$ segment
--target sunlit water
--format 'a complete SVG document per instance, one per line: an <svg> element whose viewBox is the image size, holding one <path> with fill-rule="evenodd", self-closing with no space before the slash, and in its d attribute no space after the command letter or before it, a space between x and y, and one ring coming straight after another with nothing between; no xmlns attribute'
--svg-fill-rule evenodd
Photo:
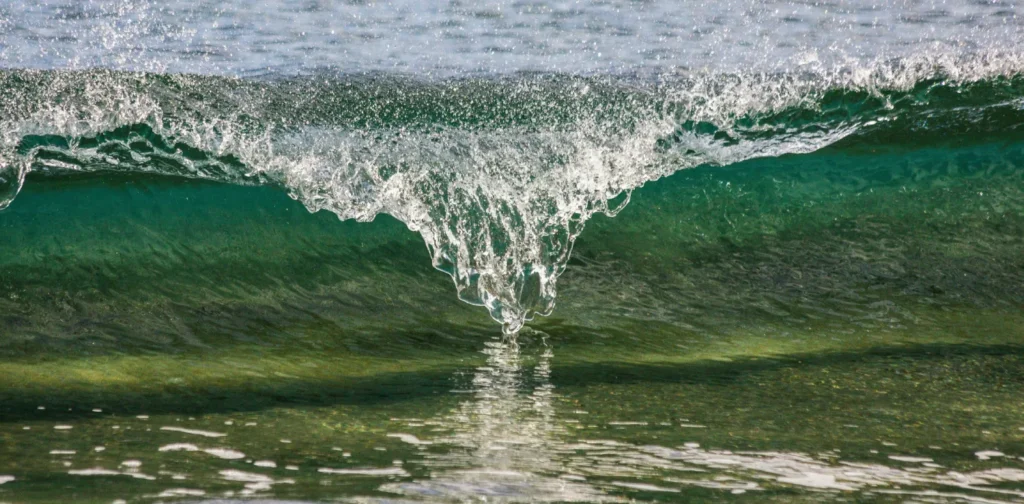
<svg viewBox="0 0 1024 504"><path fill-rule="evenodd" d="M1023 352L1020 186L1017 148L999 145L923 151L874 165L888 176L843 178L859 160L841 151L689 171L638 192L620 216L595 220L577 245L558 310L507 341L483 311L455 299L448 276L421 266L427 255L415 235L393 220L344 224L328 214L312 214L276 190L150 178L37 180L0 219L5 235L0 363L0 502L332 501L416 502L721 501L1014 502L1024 490ZM935 162L951 154L962 164ZM892 174L916 169L916 179Z"/></svg>
<svg viewBox="0 0 1024 504"><path fill-rule="evenodd" d="M447 2L39 1L0 4L0 354L0 502L860 502L995 503L1024 501L1024 25L1015 2L893 2L882 6L833 2Z"/></svg>
<svg viewBox="0 0 1024 504"><path fill-rule="evenodd" d="M635 377L589 376L588 364L574 363L559 370L551 336L533 332L520 343L487 341L480 357L464 356L472 365L451 371L446 379L419 384L411 395L346 398L344 392L319 389L327 405L305 398L265 410L127 415L67 402L41 404L35 412L3 425L4 498L46 501L117 502L182 500L304 502L339 499L356 502L603 502L742 499L798 501L957 502L1012 502L1024 496L1024 462L1016 391L991 386L1000 373L1020 367L1019 358L951 346L944 357L905 355L903 351L850 358L820 354L821 364L792 361L718 362L728 373L706 362L665 365L633 364ZM940 377L943 387L917 381L935 366L962 369L958 375ZM257 377L284 389L300 376ZM282 364L253 360L248 370L268 372ZM149 370L149 379L174 369ZM402 383L393 387L408 392L414 385ZM307 363L324 365L310 354Z"/></svg>

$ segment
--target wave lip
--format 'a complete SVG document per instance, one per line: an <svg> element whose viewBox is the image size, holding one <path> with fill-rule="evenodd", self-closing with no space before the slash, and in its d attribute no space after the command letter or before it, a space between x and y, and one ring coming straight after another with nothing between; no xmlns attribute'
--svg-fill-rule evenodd
<svg viewBox="0 0 1024 504"><path fill-rule="evenodd" d="M845 139L897 141L918 135L976 135L992 129L1012 129L1023 123L1020 111L1024 92L1021 56L985 54L925 57L810 74L709 75L666 78L656 82L552 75L521 75L492 79L427 81L392 76L305 78L255 81L201 76L88 71L0 71L0 186L0 208L10 205L29 173L106 172L150 173L242 184L278 185L312 211L327 210L343 219L370 220L382 212L395 217L423 236L434 267L452 276L461 300L483 306L511 334L536 314L547 315L554 307L557 281L587 220L597 212L613 215L627 203L631 191L647 182L697 165L724 165L756 157L810 152Z"/></svg>

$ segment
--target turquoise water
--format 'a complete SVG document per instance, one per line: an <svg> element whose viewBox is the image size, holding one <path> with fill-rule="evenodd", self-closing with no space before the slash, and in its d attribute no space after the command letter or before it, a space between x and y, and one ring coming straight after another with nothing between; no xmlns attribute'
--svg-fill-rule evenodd
<svg viewBox="0 0 1024 504"><path fill-rule="evenodd" d="M488 3L474 6L311 2L46 2L0 7L0 502L1016 502L1024 500L1024 254L1024 83L1019 20L1014 3L919 3L880 6L788 3Z"/></svg>
<svg viewBox="0 0 1024 504"><path fill-rule="evenodd" d="M618 214L636 188L683 170L706 166L724 167L751 159L805 154L831 146L872 163L893 164L886 156L912 154L905 169L851 166L793 197L855 190L874 175L929 179L926 149L949 148L950 137L959 143L1014 142L1022 85L1010 61L963 58L885 63L860 75L716 75L649 82L620 78L533 75L429 81L406 77L362 76L253 80L106 71L8 71L1 84L11 93L5 127L16 140L6 152L5 206L14 201L28 176L65 177L72 173L163 176L278 188L313 212L326 210L345 220L370 221L383 214L395 218L424 239L433 267L452 276L459 299L483 307L511 335L536 315L551 315L557 294L557 281L571 257L573 246L592 216ZM986 201L1002 198L999 190Z"/></svg>
<svg viewBox="0 0 1024 504"><path fill-rule="evenodd" d="M503 344L487 314L452 297L450 278L421 265L430 258L416 235L386 216L369 223L342 222L326 212L311 214L279 190L133 176L32 179L0 221L13 246L4 253L3 425L4 499L79 502L226 499L464 501L484 495L500 501L717 500L1011 501L1017 498L1024 423L1020 424L1022 296L1020 148L1008 143L954 145L938 142L878 154L851 143L810 154L688 170L639 189L619 216L589 221L563 277L557 310Z"/></svg>

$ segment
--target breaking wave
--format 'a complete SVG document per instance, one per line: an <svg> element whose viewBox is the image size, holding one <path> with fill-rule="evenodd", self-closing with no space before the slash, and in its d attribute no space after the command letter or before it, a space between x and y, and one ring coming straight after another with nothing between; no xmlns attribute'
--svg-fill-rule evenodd
<svg viewBox="0 0 1024 504"><path fill-rule="evenodd" d="M483 306L511 334L534 316L549 314L554 307L557 281L587 220L598 212L614 216L629 200L631 190L680 170L703 165L725 165L757 157L807 153L842 141L854 147L987 138L1017 131L1024 122L1024 64L1017 54L990 53L920 57L811 73L589 77L526 73L492 78L426 80L408 76L327 74L251 80L193 75L132 73L103 70L69 71L3 70L0 78L0 209L11 205L30 172L41 177L79 172L149 174L281 187L312 211L328 210L342 219L370 220L388 213L424 238L435 268L452 275L460 300Z"/></svg>

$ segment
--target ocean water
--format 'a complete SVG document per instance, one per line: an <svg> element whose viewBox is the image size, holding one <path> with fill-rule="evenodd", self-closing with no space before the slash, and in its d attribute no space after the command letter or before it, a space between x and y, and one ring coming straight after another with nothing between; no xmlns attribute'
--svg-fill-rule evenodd
<svg viewBox="0 0 1024 504"><path fill-rule="evenodd" d="M0 502L844 502L995 503L1024 501L1024 21L1016 2L463 2L15 1L0 6Z"/></svg>

